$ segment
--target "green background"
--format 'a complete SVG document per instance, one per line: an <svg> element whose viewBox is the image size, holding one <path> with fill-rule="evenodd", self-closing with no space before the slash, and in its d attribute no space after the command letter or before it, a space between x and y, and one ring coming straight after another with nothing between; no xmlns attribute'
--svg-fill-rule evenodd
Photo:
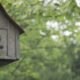
<svg viewBox="0 0 80 80"><path fill-rule="evenodd" d="M75 0L66 0L64 3L64 0L58 0L58 2L53 2L57 0L53 0L49 1L43 0L0 0L0 1L3 5L10 16L24 29L25 33L20 36L20 42L21 50L20 48L21 57L19 61L18 61L2 67L0 67L0 80L80 80L80 39L80 23L78 24L77 24L80 20L80 7L78 6L77 5ZM55 25L52 24L55 23Z"/></svg>

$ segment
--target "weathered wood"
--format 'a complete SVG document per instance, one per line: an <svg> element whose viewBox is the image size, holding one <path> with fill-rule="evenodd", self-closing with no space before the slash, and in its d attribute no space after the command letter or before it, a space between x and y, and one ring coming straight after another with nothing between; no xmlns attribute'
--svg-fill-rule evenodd
<svg viewBox="0 0 80 80"><path fill-rule="evenodd" d="M18 27L20 26L16 24L8 15L1 4L0 5L0 66L2 66L2 65L10 63L19 59L20 53L20 49L19 46L20 48L19 43L19 35L24 32L22 28Z"/></svg>

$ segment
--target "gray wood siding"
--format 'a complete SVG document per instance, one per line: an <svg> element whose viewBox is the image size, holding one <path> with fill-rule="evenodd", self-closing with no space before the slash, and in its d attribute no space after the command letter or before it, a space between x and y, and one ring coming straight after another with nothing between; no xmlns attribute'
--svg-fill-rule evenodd
<svg viewBox="0 0 80 80"><path fill-rule="evenodd" d="M19 32L20 31L16 30L16 36L15 34L16 38L15 45L16 51L15 52L17 53L15 54L17 59L21 58L20 57L20 49L19 36Z"/></svg>
<svg viewBox="0 0 80 80"><path fill-rule="evenodd" d="M7 29L0 29L0 56L7 56L8 52L8 47L7 49L8 41L8 37L7 39L8 32L7 34ZM2 45L3 48L1 48Z"/></svg>
<svg viewBox="0 0 80 80"><path fill-rule="evenodd" d="M0 12L0 28L7 28L8 30L8 24L9 24L7 19L5 17L1 11Z"/></svg>
<svg viewBox="0 0 80 80"><path fill-rule="evenodd" d="M7 20L4 15L3 15L1 11L0 12L0 33L1 39L2 39L0 44L3 45L3 49L1 50L0 51L0 59L7 58L8 52L8 36L7 38L8 32L8 28L9 24Z"/></svg>
<svg viewBox="0 0 80 80"><path fill-rule="evenodd" d="M19 49L19 37L18 39L19 35L19 31L10 23L2 13L0 10L0 29L3 29L5 30L6 28L7 32L2 31L0 30L0 35L5 35L3 37L5 37L6 35L7 39L6 41L5 38L4 38L3 42L2 42L4 46L6 46L4 49L4 53L5 55L4 56L0 56L0 59L4 59L2 58L7 59L5 58L10 59L15 59L19 58L19 51L18 53ZM7 34L8 34L8 35L7 36ZM8 41L7 42L7 40L8 40Z"/></svg>
<svg viewBox="0 0 80 80"><path fill-rule="evenodd" d="M8 56L14 58L15 58L15 33L16 35L15 29L12 25L12 24L9 23L8 32Z"/></svg>

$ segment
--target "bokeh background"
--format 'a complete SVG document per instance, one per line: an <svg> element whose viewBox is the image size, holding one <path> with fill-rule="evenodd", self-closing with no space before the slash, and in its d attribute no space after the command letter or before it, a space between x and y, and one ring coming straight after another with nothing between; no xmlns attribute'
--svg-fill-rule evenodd
<svg viewBox="0 0 80 80"><path fill-rule="evenodd" d="M21 57L19 61L18 61L2 67L0 67L0 80L80 80L80 0L0 0L0 2L5 8L8 14L25 30L25 33L20 36L20 49Z"/></svg>

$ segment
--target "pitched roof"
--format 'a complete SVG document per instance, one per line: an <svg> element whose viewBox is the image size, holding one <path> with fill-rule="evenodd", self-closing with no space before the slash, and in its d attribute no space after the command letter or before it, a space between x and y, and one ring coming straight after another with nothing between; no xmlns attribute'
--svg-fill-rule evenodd
<svg viewBox="0 0 80 80"><path fill-rule="evenodd" d="M19 30L20 34L24 33L24 30L12 19L8 14L2 5L1 3L0 5L0 9L4 15L9 21L10 22L14 25L15 28Z"/></svg>

